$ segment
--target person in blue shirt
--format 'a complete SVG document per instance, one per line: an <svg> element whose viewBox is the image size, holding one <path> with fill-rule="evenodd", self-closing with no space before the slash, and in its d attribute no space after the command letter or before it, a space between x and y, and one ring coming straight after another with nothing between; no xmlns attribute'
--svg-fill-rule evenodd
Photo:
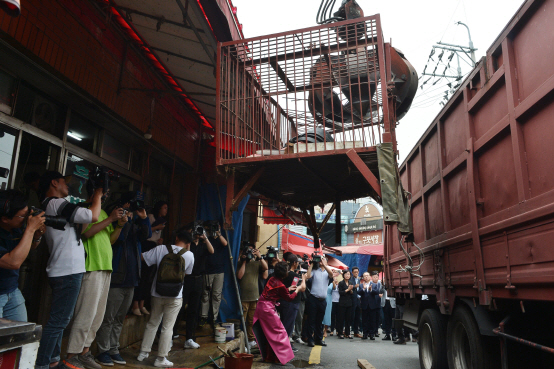
<svg viewBox="0 0 554 369"><path fill-rule="evenodd" d="M29 214L27 202L23 193L15 190L0 191L0 318L18 321L27 321L27 314L24 297L18 288L19 270L28 255L30 250L36 248L40 242L45 230L44 224L45 220L43 212L34 216Z"/></svg>

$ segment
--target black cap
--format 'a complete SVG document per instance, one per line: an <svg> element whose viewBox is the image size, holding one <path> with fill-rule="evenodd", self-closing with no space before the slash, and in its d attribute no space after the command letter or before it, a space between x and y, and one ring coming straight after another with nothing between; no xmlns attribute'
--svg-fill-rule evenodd
<svg viewBox="0 0 554 369"><path fill-rule="evenodd" d="M62 178L64 178L66 182L70 182L71 176L64 176L60 173L56 171L46 171L41 177L39 183L39 192L43 195L45 195L49 188L52 181L52 180L56 180Z"/></svg>

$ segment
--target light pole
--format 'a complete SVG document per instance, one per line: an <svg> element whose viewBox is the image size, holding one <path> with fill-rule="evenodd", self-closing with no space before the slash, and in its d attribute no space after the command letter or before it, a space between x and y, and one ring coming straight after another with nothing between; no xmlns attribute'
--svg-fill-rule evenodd
<svg viewBox="0 0 554 369"><path fill-rule="evenodd" d="M464 23L460 21L459 20L456 24L465 26L467 30L469 39L469 46L472 60L474 65L475 65L476 62L473 43L471 37L470 31L468 26Z"/></svg>

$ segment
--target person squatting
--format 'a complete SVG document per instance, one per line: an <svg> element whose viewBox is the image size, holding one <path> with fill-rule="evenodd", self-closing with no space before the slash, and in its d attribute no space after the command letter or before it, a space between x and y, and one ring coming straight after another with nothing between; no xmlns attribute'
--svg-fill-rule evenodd
<svg viewBox="0 0 554 369"><path fill-rule="evenodd" d="M144 203L137 199L137 192L122 193L107 206L110 195L105 172L100 168L86 183L87 201L78 205L68 202L70 176L49 170L40 177L38 193L42 208L28 207L28 199L22 192L15 190L0 190L0 318L27 322L27 312L24 298L18 287L19 269L31 251L45 241L49 254L46 270L51 291L51 305L47 322L44 326L35 364L35 369L66 368L102 369L102 365L127 364L119 352L119 341L125 317L130 310L136 315L149 315L138 360L147 358L158 329L161 324L158 352L153 366L168 367L174 366L167 358L178 317L186 315L187 339L184 346L189 349L199 348L194 336L200 308L203 322L217 320L223 285L223 272L227 242L222 235L217 221L198 221L176 229L172 242L164 243L161 234L167 223L168 204L162 200L155 204L152 214L147 214ZM66 358L61 357L63 333L73 318L73 323L69 331ZM177 262L179 272L177 277L168 266ZM90 347L94 340L97 344L97 356L92 355ZM150 300L151 312L144 306Z"/></svg>

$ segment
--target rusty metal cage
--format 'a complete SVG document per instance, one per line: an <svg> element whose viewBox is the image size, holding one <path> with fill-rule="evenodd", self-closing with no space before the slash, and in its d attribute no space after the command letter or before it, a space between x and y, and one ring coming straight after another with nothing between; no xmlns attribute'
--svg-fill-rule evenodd
<svg viewBox="0 0 554 369"><path fill-rule="evenodd" d="M216 133L217 165L242 162L288 158L293 154L317 155L321 151L354 149L375 146L381 142L382 133L391 127L383 127L389 120L386 93L385 61L385 47L382 36L379 15L282 33L219 44L217 67L217 120Z"/></svg>

